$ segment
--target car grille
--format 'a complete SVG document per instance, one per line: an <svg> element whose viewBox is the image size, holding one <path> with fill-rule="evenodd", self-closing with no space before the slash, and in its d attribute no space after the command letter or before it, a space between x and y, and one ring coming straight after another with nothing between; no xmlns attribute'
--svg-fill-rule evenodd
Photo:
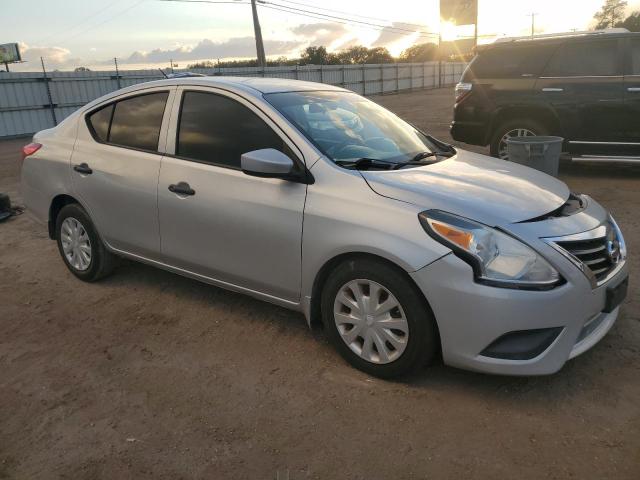
<svg viewBox="0 0 640 480"><path fill-rule="evenodd" d="M598 281L605 279L610 272L614 269L616 265L610 256L608 250L608 239L606 235L605 236L586 240L568 241L557 241L556 244L584 264L593 274Z"/></svg>

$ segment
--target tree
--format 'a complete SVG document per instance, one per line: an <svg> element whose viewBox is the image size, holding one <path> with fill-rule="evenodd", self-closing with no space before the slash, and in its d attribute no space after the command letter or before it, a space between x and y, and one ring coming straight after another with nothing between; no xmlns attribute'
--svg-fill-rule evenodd
<svg viewBox="0 0 640 480"><path fill-rule="evenodd" d="M376 64L389 63L393 63L394 59L388 50L384 47L375 47L368 50L365 63Z"/></svg>
<svg viewBox="0 0 640 480"><path fill-rule="evenodd" d="M338 53L337 56L341 64L359 64L366 63L368 55L369 49L363 46L353 46L349 48Z"/></svg>
<svg viewBox="0 0 640 480"><path fill-rule="evenodd" d="M317 65L336 64L340 63L336 56L337 55L332 54L327 51L326 47L322 46L310 46L305 49L302 53L300 60L300 65Z"/></svg>
<svg viewBox="0 0 640 480"><path fill-rule="evenodd" d="M625 28L632 32L640 32L640 11L632 13L623 21L616 24L616 27L620 27Z"/></svg>
<svg viewBox="0 0 640 480"><path fill-rule="evenodd" d="M91 70L89 68L85 67L77 67L73 70L76 72L90 72Z"/></svg>
<svg viewBox="0 0 640 480"><path fill-rule="evenodd" d="M433 43L423 43L414 45L408 48L401 53L399 60L403 62L416 63L437 60L438 56L438 46Z"/></svg>
<svg viewBox="0 0 640 480"><path fill-rule="evenodd" d="M624 11L628 3L626 0L606 0L604 5L601 10L594 15L594 17L597 22L596 29L604 29L613 27L624 19Z"/></svg>
<svg viewBox="0 0 640 480"><path fill-rule="evenodd" d="M213 68L215 67L214 62L206 60L208 61L203 61L194 63L187 66L187 69L202 69Z"/></svg>

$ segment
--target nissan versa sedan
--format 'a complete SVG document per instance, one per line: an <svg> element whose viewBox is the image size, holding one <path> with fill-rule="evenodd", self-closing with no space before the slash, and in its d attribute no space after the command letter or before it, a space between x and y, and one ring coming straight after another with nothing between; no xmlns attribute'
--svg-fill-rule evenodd
<svg viewBox="0 0 640 480"><path fill-rule="evenodd" d="M496 374L531 375L551 374L598 342L614 325L628 286L627 250L621 232L611 215L590 196L571 192L563 182L527 167L458 150L417 129L380 106L350 91L322 84L265 78L193 77L145 83L114 92L84 106L55 128L39 132L23 150L22 179L23 197L30 212L47 226L68 269L81 280L93 282L109 274L122 256L302 312L310 325L321 324L340 354L355 367L378 377L394 377L421 368L440 353L447 365Z"/></svg>

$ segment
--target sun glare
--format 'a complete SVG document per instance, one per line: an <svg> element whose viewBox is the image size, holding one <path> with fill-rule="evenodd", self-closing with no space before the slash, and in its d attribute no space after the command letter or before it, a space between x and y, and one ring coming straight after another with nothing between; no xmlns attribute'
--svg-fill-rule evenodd
<svg viewBox="0 0 640 480"><path fill-rule="evenodd" d="M440 28L441 37L443 41L452 41L457 39L458 35L458 27L453 23L446 21L441 23Z"/></svg>

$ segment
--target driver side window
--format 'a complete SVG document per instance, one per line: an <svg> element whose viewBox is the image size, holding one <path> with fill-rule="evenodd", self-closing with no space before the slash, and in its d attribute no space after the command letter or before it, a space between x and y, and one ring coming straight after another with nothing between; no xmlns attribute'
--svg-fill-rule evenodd
<svg viewBox="0 0 640 480"><path fill-rule="evenodd" d="M176 156L204 163L237 169L241 167L240 160L241 154L254 150L272 148L283 152L291 156L290 151L282 139L261 119L241 103L222 95L198 91L186 91L183 96L179 121L176 146Z"/></svg>

